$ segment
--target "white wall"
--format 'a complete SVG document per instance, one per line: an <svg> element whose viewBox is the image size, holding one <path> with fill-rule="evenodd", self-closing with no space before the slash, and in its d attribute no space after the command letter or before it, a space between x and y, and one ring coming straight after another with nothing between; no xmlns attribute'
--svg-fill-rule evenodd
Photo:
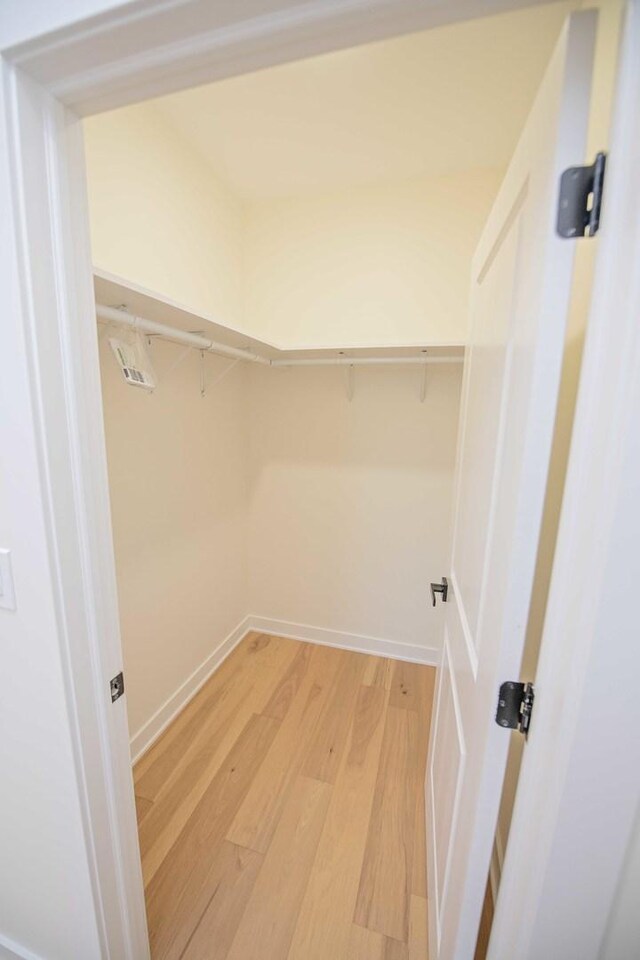
<svg viewBox="0 0 640 960"><path fill-rule="evenodd" d="M624 867L620 877L619 884L601 954L602 960L629 960L638 954L640 946L640 911L638 907L638 892L640 888L640 808L639 808Z"/></svg>
<svg viewBox="0 0 640 960"><path fill-rule="evenodd" d="M431 609L428 584L446 572L452 478L455 454L461 367L430 367L426 402L419 403L420 370L412 368L357 368L355 375L355 394L351 403L346 400L344 370L337 368L251 369L250 420L251 449L249 530L250 612L266 617L431 648L439 646L441 608Z"/></svg>
<svg viewBox="0 0 640 960"><path fill-rule="evenodd" d="M47 1L32 2L27 6L20 0L3 0L2 9L2 26L0 42L4 49L21 43L25 43L48 33L63 29L85 18L102 14L120 6L125 6L124 0L67 0L63 3L53 4Z"/></svg>
<svg viewBox="0 0 640 960"><path fill-rule="evenodd" d="M99 919L93 897L91 869L83 821L83 784L75 735L74 701L68 687L68 648L75 625L64 622L61 612L63 546L53 534L49 496L52 486L51 461L46 459L41 398L35 385L43 380L33 372L38 363L31 339L40 334L38 307L29 298L33 292L14 244L25 241L25 210L19 203L9 171L10 151L0 148L0 238L4 304L0 358L0 547L10 549L16 608L0 610L0 956L14 945L17 952L29 951L45 960L98 960L100 953ZM0 87L0 141L6 145L9 133L16 135L5 100L11 86L3 69ZM57 381L45 375L50 395L56 398ZM65 435L58 436L58 456L66 456ZM36 145L29 160L39 171ZM41 206L43 224L50 227L45 204ZM53 336L53 357L58 346Z"/></svg>
<svg viewBox="0 0 640 960"><path fill-rule="evenodd" d="M495 170L479 170L444 178L424 178L366 186L321 196L254 202L246 207L244 278L244 324L255 334L283 346L334 346L464 342L466 335L469 262L501 178Z"/></svg>
<svg viewBox="0 0 640 960"><path fill-rule="evenodd" d="M246 370L240 366L200 397L200 355L192 350L174 370L169 369L182 354L181 347L156 340L151 350L159 384L153 395L126 384L104 335L101 347L101 368L114 539L130 731L133 736L208 657L247 614L246 518L247 504ZM209 355L204 359L209 383L227 367L229 361Z"/></svg>

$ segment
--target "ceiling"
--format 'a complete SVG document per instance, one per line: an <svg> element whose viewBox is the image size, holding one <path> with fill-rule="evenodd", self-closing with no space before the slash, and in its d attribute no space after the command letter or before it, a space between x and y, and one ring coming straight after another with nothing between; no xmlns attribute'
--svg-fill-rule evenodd
<svg viewBox="0 0 640 960"><path fill-rule="evenodd" d="M421 176L444 176L479 167L505 167L566 14L577 6L577 2L558 2L421 32L286 64L159 98L153 104L181 136L210 163L213 171L239 196L249 201L349 189L353 185Z"/></svg>

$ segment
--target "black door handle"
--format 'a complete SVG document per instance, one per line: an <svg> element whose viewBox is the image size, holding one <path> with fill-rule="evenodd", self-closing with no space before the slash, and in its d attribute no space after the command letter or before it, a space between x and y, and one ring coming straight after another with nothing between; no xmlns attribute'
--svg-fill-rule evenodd
<svg viewBox="0 0 640 960"><path fill-rule="evenodd" d="M446 577L442 577L441 583L431 583L430 587L433 607L436 607L436 593L440 593L443 602L447 602L448 592L448 582Z"/></svg>

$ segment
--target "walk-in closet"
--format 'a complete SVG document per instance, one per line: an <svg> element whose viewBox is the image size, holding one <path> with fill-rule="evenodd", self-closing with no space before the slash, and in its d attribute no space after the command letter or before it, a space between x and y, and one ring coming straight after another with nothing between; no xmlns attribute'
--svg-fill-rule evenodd
<svg viewBox="0 0 640 960"><path fill-rule="evenodd" d="M511 557L537 545L546 481L528 463L548 463L564 343L563 329L552 339L518 313L526 293L534 319L556 309L541 276L571 277L563 248L537 255L528 244L555 200L556 167L571 150L553 139L570 78L586 76L587 42L573 41L566 17L581 4L558 2L463 21L264 67L87 117L84 126L97 330L123 665L112 696L125 694L151 957L162 960L424 960L453 930L464 840L462 791L473 779L474 721L464 712L469 683L481 684L491 647L481 631L491 622L490 582L506 598ZM481 921L476 957L483 958L502 866L493 845L471 926ZM496 830L503 851L517 776L518 754ZM549 384L543 384L533 354L515 349L521 343L545 343ZM531 505L532 529L520 520L519 490ZM575 97L574 116L587 117L588 102ZM591 30L589 17L579 13L574 32Z"/></svg>

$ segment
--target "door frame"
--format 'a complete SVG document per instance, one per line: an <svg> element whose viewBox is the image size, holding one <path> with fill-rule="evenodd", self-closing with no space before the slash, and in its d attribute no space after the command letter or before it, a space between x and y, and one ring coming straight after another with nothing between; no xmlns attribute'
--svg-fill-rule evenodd
<svg viewBox="0 0 640 960"><path fill-rule="evenodd" d="M237 2L231 21L220 5L180 0L140 0L95 14L88 16L1 52L0 141L6 144L6 158L0 158L0 210L9 211L5 226L6 252L0 263L2 287L24 350L14 359L28 383L32 405L24 411L24 427L34 436L38 454L38 475L46 517L45 547L52 560L49 583L57 600L57 624L87 852L104 956L119 960L141 960L149 954L124 702L111 704L107 679L120 671L122 662L96 335L81 116L219 78L318 53L465 18L526 5L526 0L493 0L478 7L470 0L434 7L418 0L343 0L333 3L273 2L269 14L257 0ZM606 336L591 360L592 395L582 435L584 455L599 456L590 438L600 436L603 409L608 409L602 375L622 362L625 375L638 372ZM536 724L542 730L552 706L550 693L536 706ZM633 424L620 417L620 451L633 443ZM603 579L591 585L591 599L606 601L608 586ZM624 468L617 458L607 481L617 483ZM570 748L565 761L584 764L584 756ZM564 680L551 676L548 690L564 689ZM632 186L632 172L626 168L619 175ZM513 828L514 842L522 830L516 815ZM630 303L621 303L621 310L630 322ZM578 639L574 657L579 662L584 654ZM626 102L619 112L631 117L632 105ZM505 863L505 884L509 884L509 851ZM573 519L577 532L585 526ZM543 756L546 743L538 737Z"/></svg>

